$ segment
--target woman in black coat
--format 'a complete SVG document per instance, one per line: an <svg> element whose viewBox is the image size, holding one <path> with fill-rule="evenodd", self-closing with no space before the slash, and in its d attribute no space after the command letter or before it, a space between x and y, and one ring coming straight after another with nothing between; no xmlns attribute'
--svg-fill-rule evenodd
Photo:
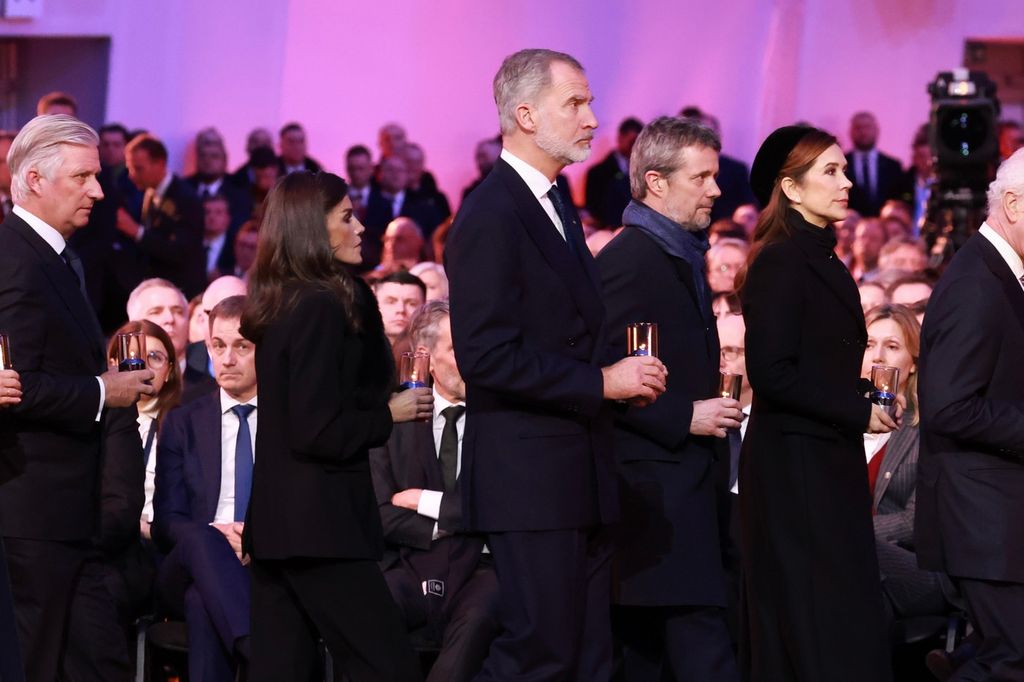
<svg viewBox="0 0 1024 682"><path fill-rule="evenodd" d="M393 423L388 403L394 369L376 302L367 285L348 274L345 265L359 265L362 226L354 215L345 181L331 174L292 173L280 181L269 193L242 331L255 342L260 405L252 492L243 545L252 560L252 615L250 680L311 680L320 636L350 680L419 680L418 664L399 615L376 563L382 552L382 531L368 464L368 449L386 443Z"/></svg>
<svg viewBox="0 0 1024 682"><path fill-rule="evenodd" d="M740 465L740 518L748 630L744 656L752 682L887 681L891 678L862 433L891 431L897 424L865 397L866 385L859 379L866 334L856 283L833 251L836 241L831 223L846 218L849 187L844 155L831 135L813 128L793 126L776 130L760 148L752 169L752 184L764 208L757 227L745 277L739 283L746 327L746 366L755 396Z"/></svg>

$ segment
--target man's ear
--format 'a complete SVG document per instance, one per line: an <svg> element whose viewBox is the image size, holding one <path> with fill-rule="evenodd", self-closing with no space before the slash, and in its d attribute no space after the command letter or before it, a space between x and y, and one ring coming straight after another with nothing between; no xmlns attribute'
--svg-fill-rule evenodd
<svg viewBox="0 0 1024 682"><path fill-rule="evenodd" d="M648 170L644 175L644 179L648 193L660 198L664 196L667 180L663 174L653 170Z"/></svg>
<svg viewBox="0 0 1024 682"><path fill-rule="evenodd" d="M515 112L515 116L518 126L529 133L535 133L537 128L536 119L537 113L535 108L530 104L524 102L517 105Z"/></svg>

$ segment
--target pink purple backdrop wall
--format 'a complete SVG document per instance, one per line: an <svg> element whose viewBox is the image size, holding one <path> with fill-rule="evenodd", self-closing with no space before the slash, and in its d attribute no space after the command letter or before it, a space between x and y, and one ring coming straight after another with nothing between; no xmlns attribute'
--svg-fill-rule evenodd
<svg viewBox="0 0 1024 682"><path fill-rule="evenodd" d="M749 161L762 137L775 127L800 118L831 129L845 139L849 115L860 108L876 111L882 124L881 148L906 159L913 130L927 117L928 100L923 86L938 71L960 64L964 37L1024 36L1024 15L1019 0L844 0L733 0L729 2L536 0L509 2L470 0L341 0L178 0L174 2L123 0L45 0L43 18L32 22L0 22L0 35L107 35L112 42L107 118L150 129L168 142L176 169L190 166L188 144L197 129L214 123L227 136L232 166L244 161L243 136L255 125L275 129L292 118L307 126L311 153L333 171L341 171L344 148L361 141L376 150L376 131L384 121L400 121L427 151L428 163L453 201L473 176L472 153L476 141L497 131L489 83L502 56L522 47L543 46L572 52L587 68L600 121L595 158L608 151L618 122L630 114L646 119L695 103L717 114L722 121L725 151ZM576 166L569 173L577 181L585 168Z"/></svg>

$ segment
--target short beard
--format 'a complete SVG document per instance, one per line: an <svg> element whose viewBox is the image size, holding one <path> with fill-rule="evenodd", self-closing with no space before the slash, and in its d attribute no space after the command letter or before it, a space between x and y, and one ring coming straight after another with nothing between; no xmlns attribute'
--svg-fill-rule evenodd
<svg viewBox="0 0 1024 682"><path fill-rule="evenodd" d="M534 139L536 145L551 157L563 165L568 165L585 161L589 158L592 150L588 147L584 148L577 147L571 143L566 143L553 134L544 122L538 124Z"/></svg>

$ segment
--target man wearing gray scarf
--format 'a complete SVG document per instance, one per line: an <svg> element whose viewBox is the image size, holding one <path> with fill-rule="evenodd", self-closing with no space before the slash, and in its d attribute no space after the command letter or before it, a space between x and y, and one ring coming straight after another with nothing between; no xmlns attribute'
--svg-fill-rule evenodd
<svg viewBox="0 0 1024 682"><path fill-rule="evenodd" d="M624 675L627 681L671 679L729 681L739 680L726 623L727 589L720 542L719 495L726 492L715 461L728 462L727 429L738 428L742 417L738 401L717 397L720 348L703 265L711 207L721 193L716 182L720 141L711 129L692 121L662 116L649 124L636 141L630 161L631 201L623 214L624 229L598 256L610 340L607 361L623 354L625 326L635 322L658 323L660 356L671 377L665 393L653 405L623 407L616 419L614 447L620 481L622 517L615 548L614 628L623 646Z"/></svg>

